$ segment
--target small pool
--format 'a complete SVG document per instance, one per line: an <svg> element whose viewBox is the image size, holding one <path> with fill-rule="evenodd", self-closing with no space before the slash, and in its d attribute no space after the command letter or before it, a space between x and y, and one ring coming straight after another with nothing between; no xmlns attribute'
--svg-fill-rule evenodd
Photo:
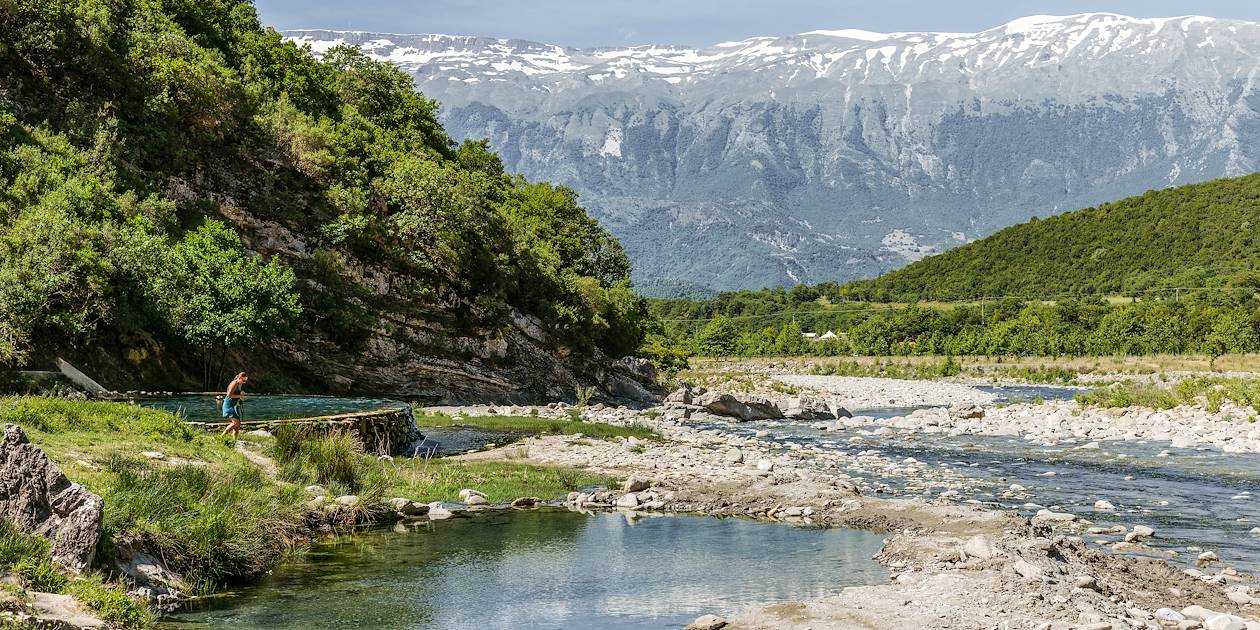
<svg viewBox="0 0 1260 630"><path fill-rule="evenodd" d="M301 395L260 395L252 396L247 394L243 407L243 420L270 420L288 418L314 417L401 407L404 403L394 400L370 398L347 398ZM184 416L187 420L195 422L222 421L221 408L214 395L200 394L158 398L136 399L138 405L166 410Z"/></svg>
<svg viewBox="0 0 1260 630"><path fill-rule="evenodd" d="M477 629L492 628L557 629L680 628L704 613L731 613L758 603L820 597L848 586L885 583L888 572L871 559L883 543L880 536L868 532L801 528L783 524L684 516L631 516L620 513L585 514L552 509L432 522L391 530L375 530L337 542L316 545L298 561L279 567L259 585L207 604L206 608L178 613L168 620L171 628L301 629L329 627Z"/></svg>

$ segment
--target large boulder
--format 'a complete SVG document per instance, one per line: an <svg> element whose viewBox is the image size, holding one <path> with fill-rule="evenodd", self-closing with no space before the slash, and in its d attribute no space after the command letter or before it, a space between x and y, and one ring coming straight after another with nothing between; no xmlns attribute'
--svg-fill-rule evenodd
<svg viewBox="0 0 1260 630"><path fill-rule="evenodd" d="M787 400L783 412L783 417L790 419L805 421L816 421L835 420L836 416L829 408L825 402L814 398L806 397L800 397Z"/></svg>
<svg viewBox="0 0 1260 630"><path fill-rule="evenodd" d="M760 397L748 397L740 399L749 409L752 415L748 420L781 419L784 417L783 413L776 403L768 399Z"/></svg>
<svg viewBox="0 0 1260 630"><path fill-rule="evenodd" d="M704 408L708 412L717 415L731 417L744 421L783 418L782 413L774 403L763 398L754 397L741 400L728 393L714 392L708 392L695 398L693 403Z"/></svg>
<svg viewBox="0 0 1260 630"><path fill-rule="evenodd" d="M0 446L0 517L8 518L24 531L46 537L51 541L53 558L65 567L75 570L84 570L92 564L97 544L102 533L103 500L76 483L72 483L56 465L51 462L42 450L30 442L20 427L7 423Z"/></svg>
<svg viewBox="0 0 1260 630"><path fill-rule="evenodd" d="M677 403L688 405L693 404L696 398L708 392L704 387L693 387L685 383L666 397L666 402Z"/></svg>

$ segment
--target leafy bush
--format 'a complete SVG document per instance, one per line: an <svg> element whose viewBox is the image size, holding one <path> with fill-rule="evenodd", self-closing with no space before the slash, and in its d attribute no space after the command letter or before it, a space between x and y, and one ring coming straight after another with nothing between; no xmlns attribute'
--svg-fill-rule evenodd
<svg viewBox="0 0 1260 630"><path fill-rule="evenodd" d="M1119 408L1133 406L1149 407L1155 409L1169 409L1183 402L1173 391L1154 385L1130 382L1123 382L1112 386L1096 389L1077 395L1076 399L1080 404L1110 408Z"/></svg>

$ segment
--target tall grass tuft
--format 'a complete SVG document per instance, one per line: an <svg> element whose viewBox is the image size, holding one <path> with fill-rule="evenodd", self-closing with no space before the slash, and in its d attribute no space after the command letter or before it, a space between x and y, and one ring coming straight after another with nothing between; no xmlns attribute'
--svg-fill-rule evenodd
<svg viewBox="0 0 1260 630"><path fill-rule="evenodd" d="M58 570L51 557L51 546L49 541L39 536L24 533L12 522L6 519L0 519L0 573L9 572L16 574L26 588L48 592L61 592L68 579Z"/></svg>
<svg viewBox="0 0 1260 630"><path fill-rule="evenodd" d="M349 432L337 431L326 434L310 432L294 426L281 426L276 432L272 454L279 467L280 478L293 483L321 485L335 493L360 495L362 505L374 505L383 496L388 485L388 474L383 463L373 457L366 456L356 437Z"/></svg>
<svg viewBox="0 0 1260 630"><path fill-rule="evenodd" d="M271 568L277 560L301 541L296 490L280 489L256 467L240 464L213 471L201 466L186 465L157 467L137 458L114 456L105 465L110 476L105 493L107 506L105 527L108 534L125 531L138 536L196 589L205 592L229 582L255 579Z"/></svg>

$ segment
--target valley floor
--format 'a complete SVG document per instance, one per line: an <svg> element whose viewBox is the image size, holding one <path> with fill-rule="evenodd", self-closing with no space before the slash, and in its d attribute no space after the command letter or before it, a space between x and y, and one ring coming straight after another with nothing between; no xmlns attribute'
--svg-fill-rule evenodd
<svg viewBox="0 0 1260 630"><path fill-rule="evenodd" d="M817 600L772 603L714 614L726 616L730 628L1196 628L1260 628L1260 598L1254 576L1240 565L1260 561L1260 552L1244 537L1260 515L1246 504L1250 491L1229 498L1239 484L1227 479L1210 491L1192 488L1181 498L1172 486L1213 483L1212 473L1196 477L1199 467L1260 451L1254 409L1227 403L1214 410L1189 404L1162 411L1138 408L1105 409L1068 400L1006 404L999 393L958 382L784 374L781 365L764 371L753 390L782 399L813 395L851 406L858 417L822 422L783 421L737 422L689 405L671 404L645 411L596 407L582 411L588 423L651 426L665 441L595 441L544 435L461 458L470 460L505 459L570 468L630 479L621 491L569 495L570 507L682 512L776 520L803 526L857 527L889 535L877 560L890 570L890 584L847 588ZM1195 509L1239 515L1228 524L1193 527L1176 521ZM964 447L928 461L938 441L966 440ZM468 407L446 411L473 416L523 410ZM1163 479L1160 461L1186 477ZM1037 478L1058 484L1039 488Z"/></svg>

